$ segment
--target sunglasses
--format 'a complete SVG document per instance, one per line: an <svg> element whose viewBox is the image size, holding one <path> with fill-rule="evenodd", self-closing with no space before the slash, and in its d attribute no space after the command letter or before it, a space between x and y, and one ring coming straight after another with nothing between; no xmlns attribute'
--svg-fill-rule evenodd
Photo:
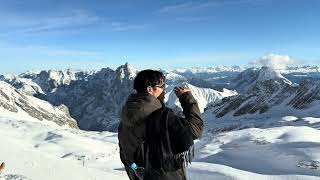
<svg viewBox="0 0 320 180"><path fill-rule="evenodd" d="M165 84L161 85L162 86L158 85L155 85L155 87L158 87L162 89L165 89Z"/></svg>

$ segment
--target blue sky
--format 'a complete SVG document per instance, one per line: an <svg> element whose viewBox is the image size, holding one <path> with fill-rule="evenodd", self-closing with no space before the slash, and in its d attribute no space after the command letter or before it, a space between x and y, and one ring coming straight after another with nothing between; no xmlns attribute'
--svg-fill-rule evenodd
<svg viewBox="0 0 320 180"><path fill-rule="evenodd" d="M202 67L224 65L246 65L250 62L270 53L285 55L301 63L320 65L320 22L318 18L320 14L320 0L199 0L195 1L169 0L154 1L140 0L67 0L31 0L27 1L13 0L0 0L0 73L20 73L27 70L48 69L99 69L103 67L116 67L127 62L141 68Z"/></svg>

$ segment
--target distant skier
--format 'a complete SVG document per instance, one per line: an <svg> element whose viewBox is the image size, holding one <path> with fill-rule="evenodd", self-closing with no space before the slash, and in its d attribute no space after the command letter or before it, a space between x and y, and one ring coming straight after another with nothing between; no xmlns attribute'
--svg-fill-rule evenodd
<svg viewBox="0 0 320 180"><path fill-rule="evenodd" d="M120 123L118 129L118 134L120 150L120 157L124 165L130 180L136 180L140 179L149 180L186 180L185 166L191 162L194 153L193 144L193 140L198 138L202 135L203 129L203 123L198 105L189 88L183 87L175 87L174 91L180 102L183 109L184 118L176 116L172 110L164 106L165 84L165 78L162 72L150 70L145 70L138 73L135 79L133 86L137 93L131 94L128 98L122 110Z"/></svg>
<svg viewBox="0 0 320 180"><path fill-rule="evenodd" d="M0 166L0 174L2 172L5 167L5 163L3 161Z"/></svg>

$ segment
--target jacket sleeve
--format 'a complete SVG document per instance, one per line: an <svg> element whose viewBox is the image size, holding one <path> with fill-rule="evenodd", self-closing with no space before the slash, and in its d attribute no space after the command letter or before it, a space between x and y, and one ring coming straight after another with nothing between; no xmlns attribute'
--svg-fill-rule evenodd
<svg viewBox="0 0 320 180"><path fill-rule="evenodd" d="M203 121L201 115L201 113L199 109L197 101L196 101L191 92L187 92L185 93L184 93L179 96L179 100L183 109L183 113L185 117L186 123L189 125L191 133L192 133L193 137L193 139L197 139L200 138L203 132Z"/></svg>

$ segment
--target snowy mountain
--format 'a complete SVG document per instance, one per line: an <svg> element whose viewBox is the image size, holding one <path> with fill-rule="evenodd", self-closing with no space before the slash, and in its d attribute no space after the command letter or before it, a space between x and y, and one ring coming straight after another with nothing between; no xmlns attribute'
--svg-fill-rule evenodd
<svg viewBox="0 0 320 180"><path fill-rule="evenodd" d="M222 98L236 95L238 94L234 91L230 91L226 89L222 92L217 91L209 88L200 88L187 83L184 83L180 84L173 84L167 87L166 88L166 93L165 97L166 105L176 110L177 111L182 111L182 108L178 98L176 96L173 90L175 86L180 85L185 87L189 87L191 90L193 95L197 101L200 109L200 112L203 113L206 107L210 104L212 105L217 103L220 102Z"/></svg>
<svg viewBox="0 0 320 180"><path fill-rule="evenodd" d="M233 79L231 83L228 87L230 89L234 89L238 92L243 94L248 93L252 93L252 88L257 88L260 84L264 84L264 82L270 82L270 83L274 82L276 84L285 84L292 85L292 82L282 76L280 72L270 67L265 67L265 66L260 69L251 68L244 71L240 73L237 77Z"/></svg>
<svg viewBox="0 0 320 180"><path fill-rule="evenodd" d="M320 67L318 66L312 66L308 65L306 66L288 66L287 68L280 70L282 74L297 73L309 73L320 72Z"/></svg>
<svg viewBox="0 0 320 180"><path fill-rule="evenodd" d="M165 78L166 84L174 85L172 84L180 84L184 82L186 82L189 80L184 76L171 71L163 71L164 74L166 79Z"/></svg>
<svg viewBox="0 0 320 180"><path fill-rule="evenodd" d="M187 69L181 68L172 70L168 70L171 72L182 76L187 79L187 82L191 84L199 87L212 88L216 90L222 91L222 90L225 86L229 84L232 79L245 69L244 67L234 66L230 67L224 66L217 66L219 67L199 68L193 68Z"/></svg>
<svg viewBox="0 0 320 180"><path fill-rule="evenodd" d="M171 71L179 74L182 73L196 74L199 73L210 73L227 72L240 72L246 69L244 68L246 67L234 66L230 66L232 67L226 66L217 66L217 67L199 68L200 67L190 68L180 68L171 70Z"/></svg>
<svg viewBox="0 0 320 180"><path fill-rule="evenodd" d="M107 68L96 71L88 72L65 70L67 71L55 71L51 70L21 74L17 76L1 76L0 78L14 86L20 91L47 101L54 105L58 106L64 104L68 107L71 115L77 122L81 129L90 130L103 130L116 131L118 123L118 118L120 110L127 96L133 92L132 87L133 80L138 70L127 64L114 70ZM280 73L282 71L264 67L260 69L254 68L246 68L236 66L232 67L224 67L164 70L166 78L166 104L178 112L182 111L180 105L172 90L174 86L185 85L189 86L194 91L194 95L198 101L202 113L206 109L208 105L211 107L218 103L225 103L226 108L220 107L219 117L230 112L229 108L239 108L234 113L236 116L243 115L247 113L264 112L275 104L279 104L290 95L297 90L296 83L293 83ZM236 91L241 95L220 101L225 97L236 95ZM296 97L292 105L297 104L300 99ZM237 106L245 101L247 101L247 105L243 105L241 108ZM316 68L308 68L313 70Z"/></svg>
<svg viewBox="0 0 320 180"><path fill-rule="evenodd" d="M14 87L3 81L0 81L0 111L2 115L8 112L13 112L17 116L25 115L25 116L42 121L48 121L53 122L61 126L64 126L72 128L78 128L77 123L74 119L70 117L67 106L62 105L55 107L51 105L51 104L47 102L31 96L29 96L21 92L17 91Z"/></svg>
<svg viewBox="0 0 320 180"><path fill-rule="evenodd" d="M319 92L320 88L320 81L312 81L306 80L299 84L292 83L277 72L274 71L270 68L262 68L258 70L249 69L241 73L235 80L234 88L239 92L242 92L239 95L225 98L219 103L208 108L208 113L207 111L208 118L212 119L216 118L223 119L261 119L264 117L282 117L287 115L300 116L308 116L308 115L317 117L320 116L319 112L315 110L320 104Z"/></svg>
<svg viewBox="0 0 320 180"><path fill-rule="evenodd" d="M181 105L178 98L176 96L174 92L174 87L179 86L189 87L190 88L192 92L194 97L197 99L200 110L202 113L208 104L214 104L221 101L222 98L238 94L234 91L230 91L226 89L223 89L223 92L217 91L208 87L207 89L205 84L198 83L194 83L194 81L183 76L170 71L164 71L164 73L166 80L166 84L167 84L166 88L165 101L167 106L171 108L175 109L176 112L182 111ZM198 84L199 86L198 87L193 84Z"/></svg>
<svg viewBox="0 0 320 180"><path fill-rule="evenodd" d="M46 98L48 101L56 105L62 104L66 104L70 109L71 116L77 119L79 127L86 130L100 130L116 131L119 121L119 114L124 103L129 94L134 92L132 88L134 78L139 71L133 67L127 64L119 67L115 70L110 69L103 69L92 75L88 76L86 80L73 81L70 85L58 88L53 92L48 94ZM230 91L220 92L206 88L199 88L188 84L195 92L194 94L199 100L200 109L203 111L207 104L217 102L226 96L234 95L236 93ZM172 91L174 87L183 83L187 80L185 77L170 72L165 74L166 76L166 85L167 83L165 99L168 106L173 108L181 106ZM177 111L180 110L178 107Z"/></svg>
<svg viewBox="0 0 320 180"><path fill-rule="evenodd" d="M134 78L139 71L130 65L126 64L119 67L115 70L109 68L105 68L95 72L90 73L84 72L74 72L70 70L64 71L53 71L53 70L28 73L21 74L17 76L2 76L2 80L7 82L14 86L19 91L47 101L56 106L63 104L69 108L71 117L77 120L78 125L81 129L88 130L96 130L101 131L103 130L116 131L119 121L119 114L122 106L129 94L134 92L132 88ZM164 71L166 78L166 100L169 107L174 107L177 111L181 111L180 105L172 90L176 86L189 82L198 85L198 87L190 84L187 84L194 90L194 94L199 101L200 109L203 112L207 105L218 102L224 97L236 94L227 90L221 92L208 88L206 84L201 81L183 76L170 71Z"/></svg>
<svg viewBox="0 0 320 180"><path fill-rule="evenodd" d="M29 72L20 74L16 76L6 76L2 75L0 76L0 80L6 81L18 89L19 89L26 92L26 93L34 95L35 94L46 94L51 92L57 88L61 86L68 85L73 81L84 79L85 79L90 75L94 73L94 71L78 71L76 72L69 69L63 71L55 70L47 70L49 71L44 70L39 72Z"/></svg>
<svg viewBox="0 0 320 180"><path fill-rule="evenodd" d="M198 67L192 68L184 68L170 69L169 71L179 74L191 74L208 73L212 73L231 72L241 72L245 70L250 68L251 67L239 66L215 66L217 67L212 67L202 68ZM301 66L294 66L290 65L292 66L287 66L283 68L273 68L282 73L280 74L299 73L305 73L320 72L320 67L318 66L312 65L314 66L309 65ZM259 68L260 69L262 67L257 66L257 68Z"/></svg>
<svg viewBox="0 0 320 180"><path fill-rule="evenodd" d="M282 76L280 72L270 67L263 66L259 71L257 79L254 81L259 82L261 82L269 80L280 81L282 81L289 84L292 84L289 80Z"/></svg>
<svg viewBox="0 0 320 180"><path fill-rule="evenodd" d="M192 78L196 81L203 81L200 83L194 83L196 84L191 83L191 84L202 87L202 85L207 87L216 89L221 90L224 88L228 88L228 85L233 85L233 79L237 77L241 73L249 69L257 69L257 67L253 68L247 67L233 66L229 67L225 66L217 66L219 67L199 68L180 68L171 70L169 71L185 77L189 80L189 84ZM288 79L294 83L299 83L303 80L307 79L316 80L320 80L320 67L316 66L288 66L283 69L276 69L276 72L281 73L284 77Z"/></svg>
<svg viewBox="0 0 320 180"><path fill-rule="evenodd" d="M32 96L36 94L44 94L43 90L42 89L38 84L32 81L32 79L26 78L22 78L18 76L8 76L0 75L0 81L4 81L10 84L16 88L19 91L23 93L25 93Z"/></svg>
<svg viewBox="0 0 320 180"><path fill-rule="evenodd" d="M165 100L167 105L172 108L178 113L181 112L181 107L173 91L174 86L185 85L190 87L199 103L201 112L208 108L212 110L212 107L219 103L219 108L214 110L218 118L230 113L236 116L255 113L263 113L275 106L286 103L293 107L297 107L308 106L307 103L298 103L307 99L307 95L301 96L297 95L291 102L289 98L293 98L294 94L299 91L301 95L306 93L304 89L309 89L310 83L305 82L298 86L297 83L291 82L287 77L291 77L293 70L296 72L307 72L316 71L317 67L309 67L295 68L291 67L290 71L285 71L286 74L282 74L283 70L276 70L267 67L257 68L246 68L237 66L229 67L221 66L223 67L202 68L167 70L163 71L166 77L166 91ZM77 120L78 125L81 129L90 130L102 130L117 131L118 119L121 108L128 95L133 92L132 88L133 80L138 70L127 64L126 64L114 70L107 68L96 71L87 72L66 70L64 71L56 71L52 70L36 72L29 72L15 76L1 76L0 79L9 83L15 87L20 92L25 93L47 101L56 106L64 104L68 107L71 117ZM311 83L315 79L310 79Z"/></svg>
<svg viewBox="0 0 320 180"><path fill-rule="evenodd" d="M286 78L295 83L299 83L304 80L320 80L320 67L316 66L303 66L301 67L288 67L288 68L284 70L280 70L280 71Z"/></svg>
<svg viewBox="0 0 320 180"><path fill-rule="evenodd" d="M67 86L61 86L54 91L46 95L45 99L55 105L64 104L69 107L70 113L77 121L80 128L86 130L96 130L101 131L103 130L116 131L119 120L119 115L121 108L129 94L133 92L132 85L133 87L133 79L138 71L131 66L127 64L122 66L121 66L114 70L107 68L102 69L84 79L73 81Z"/></svg>

